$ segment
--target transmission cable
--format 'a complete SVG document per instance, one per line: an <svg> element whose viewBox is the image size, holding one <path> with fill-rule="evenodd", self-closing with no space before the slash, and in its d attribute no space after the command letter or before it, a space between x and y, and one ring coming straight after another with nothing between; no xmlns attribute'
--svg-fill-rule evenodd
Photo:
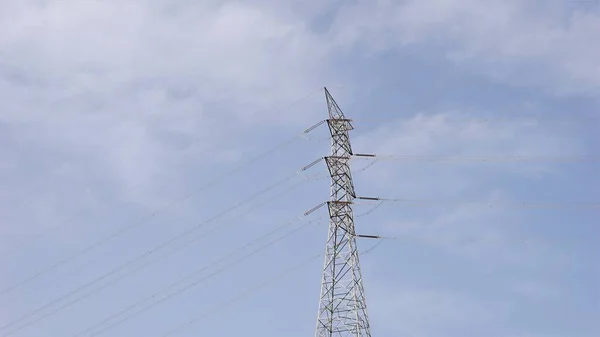
<svg viewBox="0 0 600 337"><path fill-rule="evenodd" d="M176 334L187 327L194 324L203 319L215 313L219 310L227 307L263 289L274 282L300 269L315 260L323 257L323 254L318 254L291 268L273 277L268 280L249 289L239 294L226 302L220 303L196 317L161 335L161 337L167 337ZM361 256L367 255L377 248L383 241L382 239L370 248L362 252Z"/></svg>
<svg viewBox="0 0 600 337"><path fill-rule="evenodd" d="M22 280L0 291L0 296L7 294L49 272L65 264L94 249L103 245L121 235L137 227L161 213L169 209L175 205L184 201L196 194L216 184L225 179L229 179L231 175L262 159L284 147L289 145L300 139L306 134L313 130L324 122L321 122L288 140L283 142L236 167L235 168L220 175L198 188L186 194L182 197L159 208L152 213L127 226L122 228L111 234L80 250L74 254L68 256Z"/></svg>
<svg viewBox="0 0 600 337"><path fill-rule="evenodd" d="M564 124L578 124L586 122L600 122L600 117L591 115L580 114L574 119L570 114L568 119L563 115L558 115L530 116L522 115L502 117L495 116L483 117L465 117L443 116L441 119L446 122L463 123L467 122L474 123L490 123L513 122L533 122L537 123L549 121ZM414 114L410 115L403 115L402 117L394 116L396 117L373 118L372 116L366 117L359 116L352 118L352 122L363 124L378 124L387 125L391 123L398 122L396 123L404 122L409 118L421 117L428 118L435 118L436 115L428 114Z"/></svg>
<svg viewBox="0 0 600 337"><path fill-rule="evenodd" d="M552 156L517 155L499 156L449 156L417 155L372 155L354 154L353 157L356 158L371 159L376 158L380 160L399 160L407 162L430 162L453 163L467 163L472 162L495 163L517 163L521 162L530 163L540 163L544 162L551 163L569 163L592 162L600 162L600 156L570 156L566 155L560 156L556 155Z"/></svg>
<svg viewBox="0 0 600 337"><path fill-rule="evenodd" d="M281 273L274 276L266 281L251 288L239 294L235 297L226 302L217 305L193 319L160 336L162 337L167 337L175 334L187 327L216 312L221 309L225 308L263 289L278 280L302 268L317 259L322 257L322 253L310 258L295 266Z"/></svg>
<svg viewBox="0 0 600 337"><path fill-rule="evenodd" d="M198 240L206 237L217 230L222 229L230 225L236 225L232 222L275 200L299 187L308 181L321 179L325 177L319 174L303 176L304 180L300 181L284 190L262 201L261 203L254 205L249 209L228 219L216 226L206 231L184 243L176 246L171 250L150 260L120 276L101 286L83 296L78 297L78 302L119 281L148 266L157 262L185 248ZM97 283L118 271L114 270L113 271L101 276L85 285L80 287L76 290L64 295L57 299L34 311L27 314L26 316L29 317L50 306L80 291ZM74 273L70 271L54 281L59 281ZM27 317L23 316L18 320L21 321ZM0 329L1 332L7 326L2 326ZM75 270L82 269L85 265L79 267ZM19 322L12 322L11 325L18 323ZM68 307L64 305L62 308ZM143 257L139 257L139 260Z"/></svg>
<svg viewBox="0 0 600 337"><path fill-rule="evenodd" d="M497 203L492 203L484 201L437 199L416 199L400 198L358 197L359 200L365 200L358 203L359 204L369 204L376 203L378 208L383 203L391 202L405 205L416 206L433 207L443 205L456 204L477 205L489 208L498 207L533 209L539 208L540 209L580 208L589 209L600 209L600 202L519 202Z"/></svg>
<svg viewBox="0 0 600 337"><path fill-rule="evenodd" d="M357 218L363 217L368 215L374 212L378 209L383 205L385 201L379 201L376 205L370 208L370 209L363 213L358 214L356 217Z"/></svg>
<svg viewBox="0 0 600 337"><path fill-rule="evenodd" d="M303 215L296 220L289 222L279 227L226 255L212 263L197 270L185 277L149 296L123 309L91 327L73 336L77 337L86 335L90 337L98 335L134 317L195 286L215 276L249 258L290 236L307 227L308 224L318 224L323 217L307 222L305 225L297 227L238 258L207 275L199 279L193 279L214 265L221 263L263 239L293 224L298 220L303 219ZM137 307L149 300L153 300L164 292L167 292L163 297L150 303L136 311L135 311L99 330L98 328L132 309ZM180 288L177 288L188 280L192 282ZM95 330L96 331L88 335L87 334ZM171 293L167 291L174 289Z"/></svg>
<svg viewBox="0 0 600 337"><path fill-rule="evenodd" d="M59 303L68 298L131 266L144 258L152 255L161 249L189 235L195 231L216 220L226 215L237 208L247 203L272 190L295 177L301 170L273 184L244 200L237 203L214 216L202 222L175 236L159 245L132 259L118 267L55 299L11 322L0 327L0 331L4 331L17 324L55 304ZM42 319L89 296L106 287L159 260L176 252L201 238L222 227L214 227L213 229L193 239L178 246L162 255L157 256L154 260L150 260L134 269L124 274L110 282L70 302L47 314L42 316ZM278 196L288 192L303 183L303 181L297 184L277 195ZM255 208L251 208L245 212L237 215L234 219L241 217L251 212ZM268 199L269 203L273 198Z"/></svg>
<svg viewBox="0 0 600 337"><path fill-rule="evenodd" d="M142 217L136 222L144 222L169 209L176 204L184 201L199 192L215 184L230 175L236 173L243 168L250 165L259 159L280 149L302 138L306 138L311 139L306 136L309 132L302 132L291 139L278 145L246 162L228 172L218 176L197 189L157 209L152 213ZM28 238L26 238L0 253L0 259L12 253L25 247L31 243L51 233L58 228L65 228L74 225L72 222L71 224L60 224L44 229ZM289 108L311 97L324 89L319 88L297 99L282 107L278 107L275 109L260 109L250 113L250 116L262 111L277 110L281 110ZM75 258L72 258L63 262L62 261L47 269L51 270ZM41 276L36 274L29 279L22 280L20 283L28 283L39 276ZM0 291L0 296L13 290L12 286ZM101 245L101 243L92 248L81 251L75 255L80 255ZM135 190L141 183L135 185L130 189ZM124 228L124 232L136 226ZM106 238L107 242L113 238ZM46 274L46 270L39 274ZM20 286L18 283L13 286L17 287Z"/></svg>

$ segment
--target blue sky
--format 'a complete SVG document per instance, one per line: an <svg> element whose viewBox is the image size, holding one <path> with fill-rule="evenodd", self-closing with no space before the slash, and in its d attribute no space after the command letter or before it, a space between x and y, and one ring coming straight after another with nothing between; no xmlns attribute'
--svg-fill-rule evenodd
<svg viewBox="0 0 600 337"><path fill-rule="evenodd" d="M328 116L321 88L326 85L357 129L352 134L355 152L402 156L458 156L456 161L380 160L364 171L367 160L352 161L359 195L425 200L425 204L387 202L371 212L373 204L357 203L357 232L392 237L361 258L373 335L387 337L591 337L600 335L600 282L597 210L583 205L600 201L598 161L480 162L466 157L543 158L596 156L599 142L600 72L600 7L596 1L471 0L385 1L184 1L126 0L116 1L0 0L0 289L0 325L0 336L74 336L200 269L193 281L216 274L179 294L102 332L100 336L161 336L195 318L202 318L173 335L309 336L314 333L323 257L326 229L324 208L301 220L297 217L327 199L329 189L324 163L296 175L297 170L329 152L324 126L249 164L249 160L288 140ZM197 225L203 225L163 249L176 251L155 262L149 251ZM227 302L291 268L295 271L224 307ZM313 222L234 265L229 264L309 221ZM77 253L124 228L129 230L83 254ZM275 183L276 188L207 221ZM136 261L79 292L73 292L132 260ZM359 241L362 251L371 248L375 241ZM154 304L162 293L141 304ZM265 235L291 221L274 235Z"/></svg>

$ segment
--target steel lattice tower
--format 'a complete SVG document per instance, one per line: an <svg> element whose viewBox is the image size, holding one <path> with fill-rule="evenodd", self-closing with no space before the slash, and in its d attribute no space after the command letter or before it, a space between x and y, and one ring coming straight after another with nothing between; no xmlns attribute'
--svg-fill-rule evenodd
<svg viewBox="0 0 600 337"><path fill-rule="evenodd" d="M331 155L325 158L331 177L331 197L328 205L330 220L326 250L316 331L316 337L367 337L371 336L357 246L352 207L353 201L356 197L353 184L349 161L353 153L349 137L349 131L353 129L350 119L345 118L344 114L326 88L325 92L329 115L327 122L331 135L332 151Z"/></svg>

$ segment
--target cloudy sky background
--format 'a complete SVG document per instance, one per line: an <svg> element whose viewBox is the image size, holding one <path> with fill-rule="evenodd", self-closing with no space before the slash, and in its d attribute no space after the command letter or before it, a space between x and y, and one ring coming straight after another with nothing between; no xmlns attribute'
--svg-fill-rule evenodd
<svg viewBox="0 0 600 337"><path fill-rule="evenodd" d="M297 170L329 152L324 126L303 138L294 136L328 116L321 87L327 86L357 129L352 133L355 152L410 156L509 157L544 158L597 156L600 95L600 6L597 1L528 0L310 1L0 0L0 336L74 336L207 265L213 268L196 275L198 280L230 262L213 262L296 218L329 196L324 163L296 175ZM599 335L600 293L598 210L581 204L600 201L599 161L555 162L381 160L364 170L369 161L354 160L355 182L359 195L426 200L420 204L393 203L357 205L357 232L391 237L361 259L374 336L393 337L590 337ZM322 209L239 252L232 261L311 219L314 223L187 290L103 332L101 336L160 336L195 318L203 318L175 335L309 336L314 333L322 258L306 260L324 251L327 223L315 223L327 214ZM204 225L164 249L177 251L128 275L133 270L163 253L157 251L80 291L75 291L198 224ZM220 305L300 263L303 267L225 308ZM129 230L83 254L78 253L124 228ZM225 213L220 213L276 183L275 188ZM359 241L360 249L367 250L376 242ZM97 327L98 332L126 314ZM277 146L277 150L249 161Z"/></svg>

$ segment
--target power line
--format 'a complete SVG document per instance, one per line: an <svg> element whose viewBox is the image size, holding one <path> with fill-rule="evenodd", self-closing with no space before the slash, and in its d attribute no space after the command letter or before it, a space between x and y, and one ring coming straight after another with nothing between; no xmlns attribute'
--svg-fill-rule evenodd
<svg viewBox="0 0 600 337"><path fill-rule="evenodd" d="M363 213L357 215L356 218L363 217L368 215L374 212L381 207L384 203L384 201L379 201L379 202L375 204L376 205L372 207L367 211Z"/></svg>
<svg viewBox="0 0 600 337"><path fill-rule="evenodd" d="M383 117L379 118L371 116L361 116L353 118L353 121L363 124L385 124L405 122L415 118L438 118L444 122L461 123L478 123L482 124L495 123L520 122L531 122L541 125L551 122L565 124L580 124L592 121L600 121L600 117L596 115L586 114L579 114L575 119L571 113L566 117L563 115L553 115L545 114L542 116L528 115L524 115L500 117L496 116L480 117L463 117L434 114L415 114L411 112L400 117L396 114L392 117Z"/></svg>
<svg viewBox="0 0 600 337"><path fill-rule="evenodd" d="M153 300L164 292L175 288L175 292L168 293L163 297L132 313L112 323L107 326L88 335L89 337L96 336L114 327L131 318L140 314L189 289L210 278L215 276L249 258L257 254L267 248L307 227L306 225L298 227L259 247L205 276L188 284L181 288L176 288L187 280L192 280L198 274L203 272L211 267L212 265L220 263L249 247L255 243L294 223L295 222L289 222L284 225L279 227L221 258L211 264L200 269L172 284L124 309L89 328L72 337L77 337L85 335L111 320L149 300ZM306 224L314 224L319 223L318 219L309 222Z"/></svg>
<svg viewBox="0 0 600 337"><path fill-rule="evenodd" d="M518 163L522 162L527 163L569 163L592 162L600 162L600 156L575 156L565 155L561 156L555 155L542 156L528 155L486 156L444 156L440 155L436 156L430 155L369 155L355 154L353 158L368 159L378 158L376 160L397 160L407 162L422 162L445 163L471 163L475 162L484 163Z"/></svg>
<svg viewBox="0 0 600 337"><path fill-rule="evenodd" d="M322 257L322 253L310 258L295 266L253 287L239 294L227 302L221 303L193 319L167 332L160 336L162 337L172 336L185 328L214 313L218 310L229 306L262 289L280 279L300 269L318 258Z"/></svg>
<svg viewBox="0 0 600 337"><path fill-rule="evenodd" d="M275 183L226 209L214 216L196 225L149 250L135 258L108 272L51 301L13 321L0 327L0 331L3 331L52 306L80 292L117 273L125 270L144 258L153 255L160 250L181 239L186 237L195 231L214 221L219 219L239 207L247 203L272 190L295 177L299 172L295 173ZM202 235L178 246L153 260L148 261L129 272L110 282L62 306L48 314L41 316L44 318L83 299L88 297L102 289L157 261L183 248L201 238L211 233L221 227L216 227ZM253 208L235 217L238 218L249 213ZM283 192L288 193L292 188L289 188ZM292 186L296 188L299 184Z"/></svg>
<svg viewBox="0 0 600 337"><path fill-rule="evenodd" d="M140 220L120 229L73 254L68 256L22 280L0 291L0 296L7 294L49 272L105 244L123 234L137 227L177 204L182 202L188 199L194 195L216 184L222 180L230 178L231 175L236 173L282 148L293 143L312 130L310 128L288 140L283 142L236 167L235 168L220 175L193 191L186 194L182 197L156 210L151 214L141 218Z"/></svg>
<svg viewBox="0 0 600 337"><path fill-rule="evenodd" d="M216 226L202 233L198 236L192 238L187 242L185 242L176 246L171 250L148 261L113 280L97 288L92 292L78 298L80 301L117 282L140 270L181 250L200 239L205 237L217 230L225 228L228 225L235 225L232 221L240 218L265 205L266 205L297 188L308 181L323 179L325 176L317 175L306 175L303 180L272 196L260 203L255 205L249 209L223 222L220 222L220 226ZM72 295L77 291L73 291L50 303L53 304ZM70 271L54 281L59 281L74 273ZM100 282L101 280L96 279L94 283ZM106 274L102 275L107 277L111 275ZM86 265L84 265L76 269L80 269ZM36 313L33 311L29 316ZM92 284L87 283L91 286ZM2 331L3 326L0 330Z"/></svg>
<svg viewBox="0 0 600 337"><path fill-rule="evenodd" d="M166 337L174 335L189 326L194 324L203 319L215 313L219 310L228 307L261 290L278 280L302 268L317 259L323 257L323 254L318 254L283 272L274 276L267 280L255 286L250 288L227 301L216 305L198 316L161 335L161 337ZM380 240L380 241L368 249L361 252L361 255L367 255L377 248L384 240Z"/></svg>
<svg viewBox="0 0 600 337"><path fill-rule="evenodd" d="M304 138L311 139L306 136L313 129L310 129L298 134L293 138L280 144L233 169L216 177L204 185L193 191L188 193L177 199L157 209L153 212L141 218L132 226L124 228L123 232L127 231L165 211L171 208L176 204L183 202L201 191L214 185L224 179L257 161L298 140ZM58 228L67 228L76 224L73 223L69 224L60 224L45 229L22 241L15 244L11 247L0 253L0 258L10 254L27 246L34 241L43 237L51 233ZM285 110L313 96L324 89L320 88L300 98L293 101L286 105L272 109L262 109L249 113L250 116L262 111L279 110ZM27 283L47 272L44 270L40 273L35 274L28 279L22 280L21 283ZM14 286L19 287L18 283L13 286L7 288L0 291L0 296L12 291ZM70 259L64 262L60 262L48 268L48 271L66 263L73 259ZM83 250L75 255L81 255L103 244L98 244L92 248ZM129 189L134 190L142 184L140 182ZM108 242L113 238L107 239Z"/></svg>
<svg viewBox="0 0 600 337"><path fill-rule="evenodd" d="M379 207L384 203L397 203L403 205L428 207L432 207L448 205L462 205L477 206L489 208L500 208L504 207L509 208L540 209L578 208L589 209L600 209L600 202L574 202L570 201L556 202L495 202L483 201L463 200L441 199L419 199L397 198L384 198L358 197L358 199L366 200L360 203L367 204L376 203L375 209Z"/></svg>

